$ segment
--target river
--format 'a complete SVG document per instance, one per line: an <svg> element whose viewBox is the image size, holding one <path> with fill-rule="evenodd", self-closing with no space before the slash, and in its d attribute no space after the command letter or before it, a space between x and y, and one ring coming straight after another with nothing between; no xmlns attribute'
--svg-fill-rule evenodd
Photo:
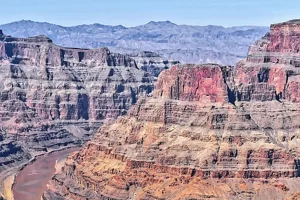
<svg viewBox="0 0 300 200"><path fill-rule="evenodd" d="M78 150L78 148L71 148L73 149L68 149L48 154L37 158L37 160L31 164L26 166L16 177L15 184L13 189L13 193L15 200L40 200L43 193L47 188L47 184L54 174L56 170L55 167L56 162L58 159L62 159L66 157L70 154Z"/></svg>

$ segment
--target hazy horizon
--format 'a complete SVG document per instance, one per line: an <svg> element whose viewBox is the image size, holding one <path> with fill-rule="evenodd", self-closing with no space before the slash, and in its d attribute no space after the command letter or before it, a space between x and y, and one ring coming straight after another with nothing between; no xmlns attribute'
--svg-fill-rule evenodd
<svg viewBox="0 0 300 200"><path fill-rule="evenodd" d="M150 1L136 0L127 1L115 0L104 0L96 2L92 0L78 1L80 0L66 0L62 1L54 0L48 0L47 2L35 0L27 0L25 4L22 0L13 0L3 2L1 6L0 19L0 25L22 20L30 20L40 22L46 22L66 26L73 26L83 24L92 24L97 23L107 25L122 25L126 27L132 27L145 24L151 21L170 21L179 25L197 25L199 26L212 25L228 27L239 26L268 26L271 24L285 21L300 18L298 10L300 6L300 2L295 0L289 0L283 1L279 0L267 1L251 0L253 1L239 0L230 0L226 1L216 0L207 1L199 0L190 0L186 3L181 0L154 0Z"/></svg>

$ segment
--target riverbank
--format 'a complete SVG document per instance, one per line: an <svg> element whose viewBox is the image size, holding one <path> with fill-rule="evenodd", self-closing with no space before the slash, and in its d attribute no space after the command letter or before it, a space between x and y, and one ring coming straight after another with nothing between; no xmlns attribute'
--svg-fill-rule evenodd
<svg viewBox="0 0 300 200"><path fill-rule="evenodd" d="M14 199L13 198L12 187L14 183L15 177L15 175L11 175L4 179L3 183L4 191L4 198L8 200Z"/></svg>
<svg viewBox="0 0 300 200"><path fill-rule="evenodd" d="M3 195L6 200L18 200L18 199L14 197L14 188L16 183L16 179L21 172L28 166L32 165L35 162L40 158L44 156L48 156L54 153L64 151L71 149L74 149L73 153L74 152L77 150L79 150L80 146L70 146L72 147L60 148L62 149L57 149L47 152L36 155L30 160L26 163L24 165L20 166L14 170L13 169L13 173L7 177L5 179L3 183L4 184L4 188ZM23 200L23 198L21 199Z"/></svg>

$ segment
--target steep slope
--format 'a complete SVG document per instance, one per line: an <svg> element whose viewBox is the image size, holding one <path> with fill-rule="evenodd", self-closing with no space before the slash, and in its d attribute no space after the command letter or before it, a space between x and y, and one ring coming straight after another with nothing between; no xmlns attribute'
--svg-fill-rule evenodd
<svg viewBox="0 0 300 200"><path fill-rule="evenodd" d="M17 38L4 35L0 30L0 155L0 183L10 171L15 172L21 165L29 161L33 156L53 150L82 144L94 133L104 121L117 118L117 116L126 114L131 105L135 104L139 97L148 95L152 92L154 79L151 75L137 67L136 61L127 56L110 52L107 48L97 49L82 49L66 48L55 45L52 40L44 36L24 38Z"/></svg>
<svg viewBox="0 0 300 200"><path fill-rule="evenodd" d="M225 28L220 26L199 26L177 25L169 21L161 22L150 22L144 25L128 28L121 26L108 26L99 24L72 26L74 27L65 27L47 23L43 23L23 20L24 21L15 22L8 24L1 25L0 28L9 34L20 37L28 37L43 34L53 39L55 43L66 46L85 48L89 48L108 47L115 52L124 53L131 53L137 51L152 51L157 53L170 60L177 60L183 63L216 63L228 65L233 65L247 54L248 46L261 37L268 31L267 27L260 27L250 26Z"/></svg>
<svg viewBox="0 0 300 200"><path fill-rule="evenodd" d="M300 102L298 61L300 57L300 22L295 20L286 23L271 25L271 32L251 47L247 58L239 63L233 68L210 64L202 65L177 65L161 73L156 84L153 97L146 99L140 99L125 117L120 117L115 123L101 127L95 138L86 144L82 150L69 157L62 173L54 176L50 184L48 191L44 193L44 199L274 199L297 198L299 194L299 170Z"/></svg>

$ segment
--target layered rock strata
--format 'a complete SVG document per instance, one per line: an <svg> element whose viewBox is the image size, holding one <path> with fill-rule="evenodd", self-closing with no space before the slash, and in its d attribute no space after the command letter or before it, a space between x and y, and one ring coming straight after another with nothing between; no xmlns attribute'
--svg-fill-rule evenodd
<svg viewBox="0 0 300 200"><path fill-rule="evenodd" d="M300 35L300 23L296 20L284 23L272 25L270 33L250 47L248 57L233 68L216 65L178 65L161 73L157 82L153 97L146 99L140 99L125 117L120 117L115 123L103 126L92 141L88 142L81 151L70 156L62 173L54 176L48 189L44 194L43 199L283 199L287 198L295 199L299 196L300 170L299 149L300 135L299 72L298 67Z"/></svg>
<svg viewBox="0 0 300 200"><path fill-rule="evenodd" d="M153 89L153 76L139 68L134 60L127 56L110 52L107 48L97 49L82 49L66 48L55 45L50 39L44 36L25 38L17 38L4 35L0 30L0 131L1 135L0 146L0 173L6 173L11 167L18 166L26 162L35 155L52 150L81 144L85 141L97 130L104 120L114 119L126 113L130 106L136 103L139 97L149 95Z"/></svg>
<svg viewBox="0 0 300 200"><path fill-rule="evenodd" d="M128 56L136 61L138 67L143 70L147 72L153 76L154 78L158 77L161 72L167 69L174 65L179 64L179 61L165 59L156 53L147 51L142 51L144 52L126 54L128 55Z"/></svg>

